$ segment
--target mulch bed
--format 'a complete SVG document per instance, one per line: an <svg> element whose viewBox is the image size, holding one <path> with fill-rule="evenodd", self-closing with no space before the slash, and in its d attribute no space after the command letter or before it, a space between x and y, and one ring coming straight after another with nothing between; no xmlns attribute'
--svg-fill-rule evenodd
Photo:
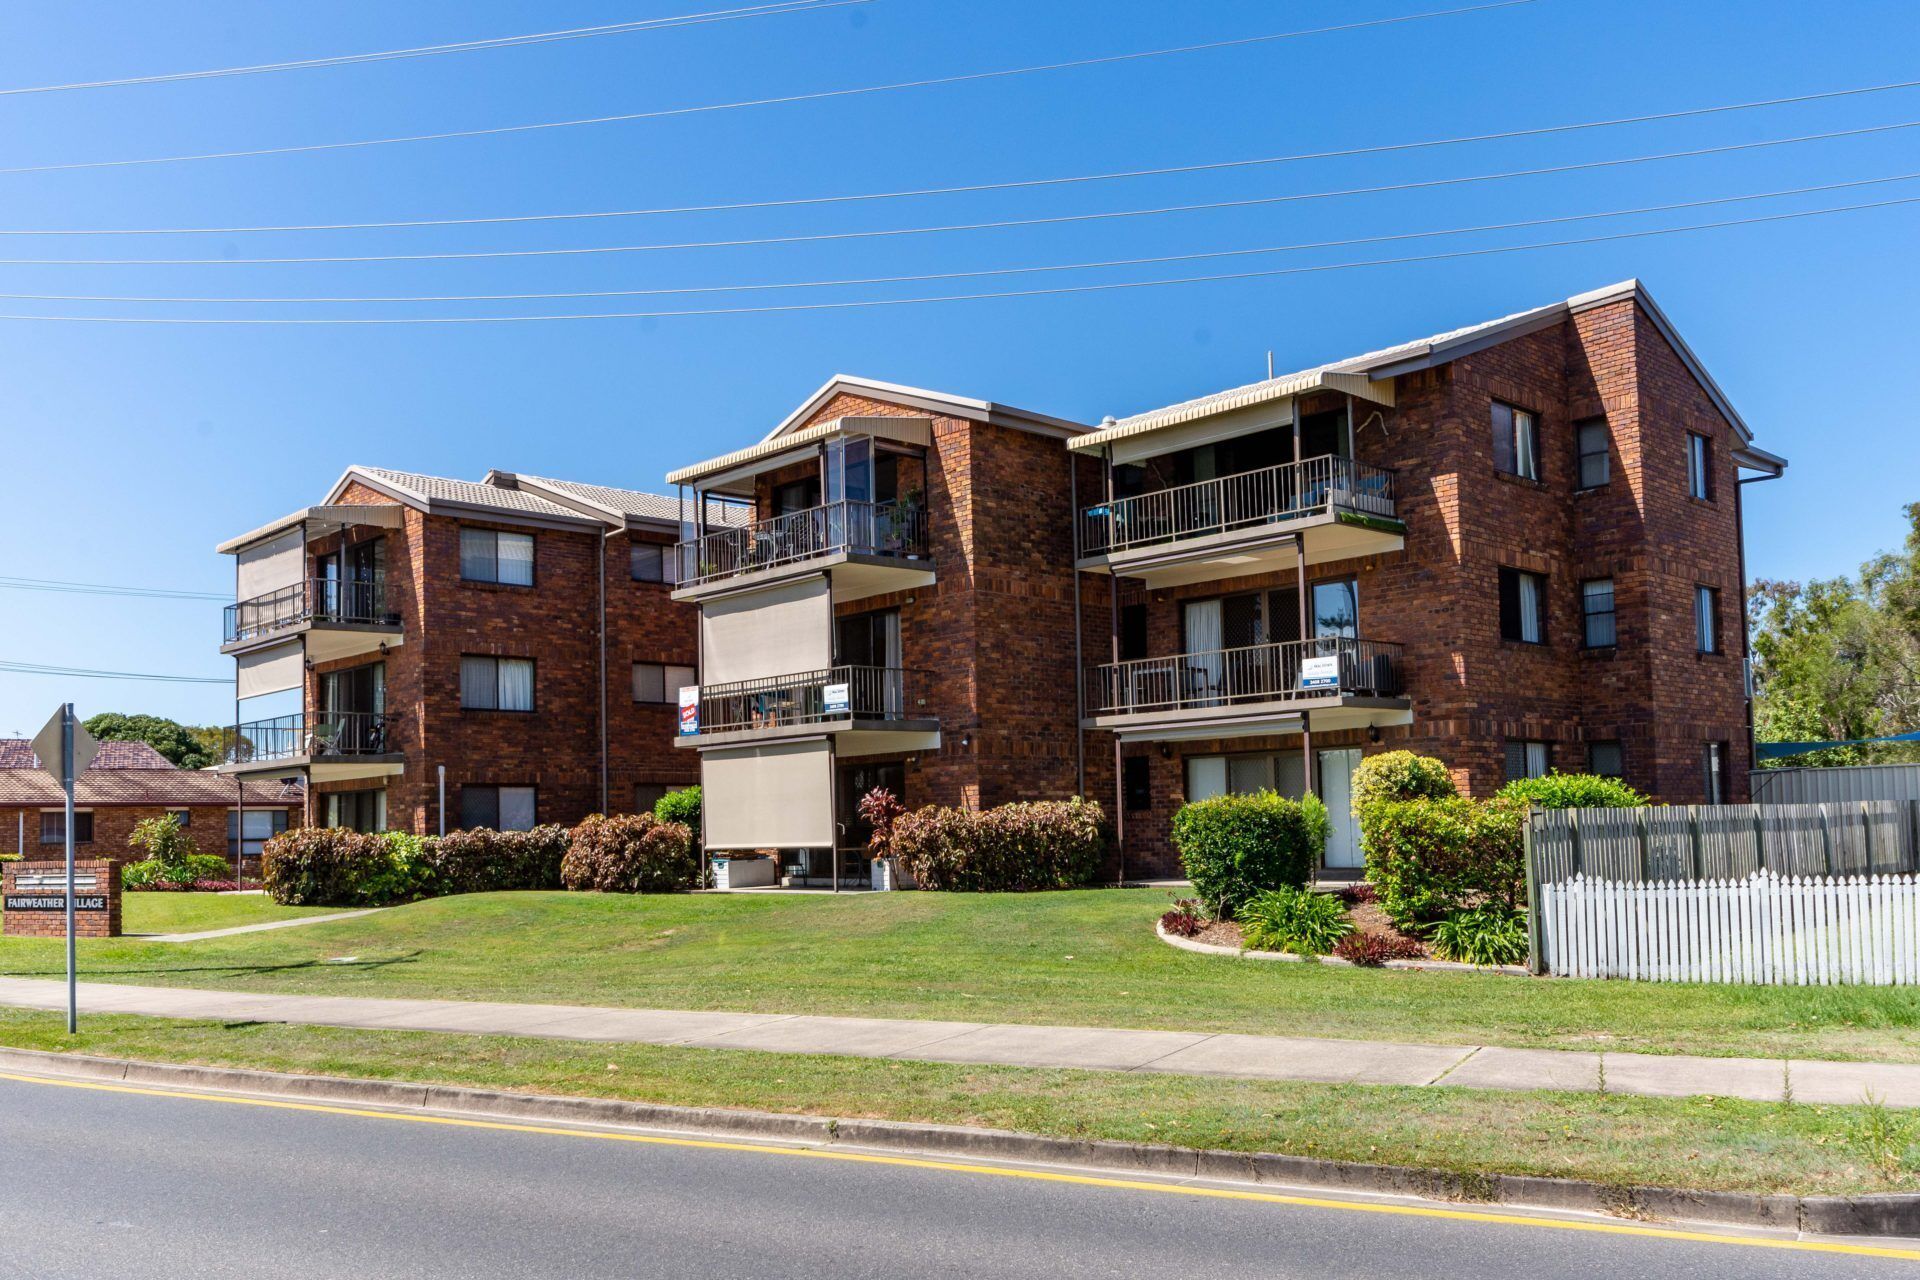
<svg viewBox="0 0 1920 1280"><path fill-rule="evenodd" d="M1335 895L1347 904L1349 919L1357 932L1403 940L1407 947L1404 957L1409 959L1432 958L1431 950L1421 941L1400 932L1366 886L1358 886L1338 891ZM1240 949L1245 946L1243 929L1238 922L1206 922L1195 940L1203 943Z"/></svg>

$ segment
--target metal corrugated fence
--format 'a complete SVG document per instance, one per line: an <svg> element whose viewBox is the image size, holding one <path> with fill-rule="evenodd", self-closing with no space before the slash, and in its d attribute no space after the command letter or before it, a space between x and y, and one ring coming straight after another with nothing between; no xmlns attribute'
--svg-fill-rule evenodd
<svg viewBox="0 0 1920 1280"><path fill-rule="evenodd" d="M1902 802L1883 800L1838 804L1773 804L1546 810L1531 814L1528 832L1529 870L1536 885L1559 883L1578 875L1618 882L1742 879L1762 870L1794 876L1890 874L1920 870L1920 800Z"/></svg>
<svg viewBox="0 0 1920 1280"><path fill-rule="evenodd" d="M1880 800L1920 801L1920 763L1837 767L1790 767L1752 770L1749 775L1752 796L1756 803L1782 804L1839 803Z"/></svg>

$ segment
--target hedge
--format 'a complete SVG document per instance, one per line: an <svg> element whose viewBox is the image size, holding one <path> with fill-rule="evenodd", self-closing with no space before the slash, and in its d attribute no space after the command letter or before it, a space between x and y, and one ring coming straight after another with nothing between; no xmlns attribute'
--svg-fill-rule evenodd
<svg viewBox="0 0 1920 1280"><path fill-rule="evenodd" d="M274 836L264 844L261 861L263 885L271 899L283 905L320 905L331 906L376 905L392 899L367 895L385 893L385 878L394 868L394 858L383 838L342 828L298 828Z"/></svg>
<svg viewBox="0 0 1920 1280"><path fill-rule="evenodd" d="M651 814L592 815L572 831L571 842L560 867L561 880L567 889L625 893L669 892L694 888L698 885L700 870L691 831L684 824L663 822Z"/></svg>
<svg viewBox="0 0 1920 1280"><path fill-rule="evenodd" d="M1506 801L1483 803L1455 795L1448 798L1371 802L1361 814L1368 881L1376 887L1381 905L1401 929L1417 928L1485 900L1515 906L1524 902L1524 857L1521 824L1524 810Z"/></svg>
<svg viewBox="0 0 1920 1280"><path fill-rule="evenodd" d="M1644 807L1650 803L1648 798L1616 778L1587 774L1566 774L1555 772L1544 776L1515 780L1506 784L1496 795L1497 799L1514 803L1522 808L1531 805L1545 809L1633 807Z"/></svg>
<svg viewBox="0 0 1920 1280"><path fill-rule="evenodd" d="M1324 849L1331 823L1323 804L1311 794L1296 802L1265 790L1250 794L1226 794L1184 805L1173 815L1172 838L1183 867L1199 898L1215 919L1232 919L1240 908L1264 892L1284 888L1302 888L1309 883Z"/></svg>
<svg viewBox="0 0 1920 1280"><path fill-rule="evenodd" d="M1353 773L1351 785L1352 811L1358 816L1367 804L1377 800L1441 799L1457 795L1457 789L1445 764L1437 758L1421 756L1407 750L1397 750L1364 757Z"/></svg>
<svg viewBox="0 0 1920 1280"><path fill-rule="evenodd" d="M899 817L892 828L892 852L921 889L957 891L1017 891L1070 888L1085 884L1097 871L1107 843L1105 814L1098 804L1078 797L1065 802L1029 802L1009 804L982 811L931 805Z"/></svg>
<svg viewBox="0 0 1920 1280"><path fill-rule="evenodd" d="M546 824L525 832L503 832L486 829L458 831L436 838L411 837L422 842L421 858L429 873L429 889L435 895L526 889L557 889L562 887L561 866L570 844L570 829L557 824Z"/></svg>
<svg viewBox="0 0 1920 1280"><path fill-rule="evenodd" d="M485 829L452 832L442 837L427 837L396 831L370 835L337 828L294 829L271 838L262 850L262 878L268 894L282 905L378 906L433 896L518 889L559 889L560 865L571 839L567 827L548 825L525 832L502 832Z"/></svg>

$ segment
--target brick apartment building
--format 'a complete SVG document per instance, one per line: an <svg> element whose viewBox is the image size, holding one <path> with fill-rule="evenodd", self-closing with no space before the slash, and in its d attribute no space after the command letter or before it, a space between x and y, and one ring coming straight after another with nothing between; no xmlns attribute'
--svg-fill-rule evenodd
<svg viewBox="0 0 1920 1280"><path fill-rule="evenodd" d="M145 856L127 843L137 823L172 812L195 842L200 853L233 858L240 854L242 829L249 868L267 837L299 824L305 798L299 785L272 780L247 783L207 771L181 770L144 742L106 741L90 767L76 781L75 844L79 859L133 861ZM0 738L0 850L30 861L64 859L64 798L60 786L38 766L29 740Z"/></svg>
<svg viewBox="0 0 1920 1280"><path fill-rule="evenodd" d="M236 563L236 603L227 609L222 651L237 659L235 734L221 771L234 777L307 779L312 822L369 830L398 829L424 833L478 826L508 829L577 821L591 813L647 810L664 791L698 781L698 769L672 746L676 690L693 683L697 649L695 612L669 599L677 516L674 500L644 493L496 471L472 482L355 466L345 472L322 501L221 545Z"/></svg>
<svg viewBox="0 0 1920 1280"><path fill-rule="evenodd" d="M909 803L989 804L1083 793L1113 798L1127 875L1176 874L1167 827L1182 800L1262 787L1321 794L1336 819L1329 869L1361 861L1345 800L1361 756L1402 746L1444 758L1472 794L1551 769L1611 773L1671 803L1743 799L1750 751L1739 486L1781 473L1645 290L1632 281L1551 305L1092 427L1004 406L853 378L835 378L754 446L671 474L690 525L676 598L700 605L701 682L678 741L701 756L712 851L779 849L787 876L818 882L864 838L852 804L870 786L889 785Z"/></svg>

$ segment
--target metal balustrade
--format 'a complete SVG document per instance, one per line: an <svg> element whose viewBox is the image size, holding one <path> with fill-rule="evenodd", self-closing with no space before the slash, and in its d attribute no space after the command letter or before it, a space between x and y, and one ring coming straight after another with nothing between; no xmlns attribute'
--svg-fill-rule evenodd
<svg viewBox="0 0 1920 1280"><path fill-rule="evenodd" d="M843 719L890 721L926 717L917 697L925 687L925 672L897 667L846 665L807 672L700 686L698 729L682 728L682 732L708 733L775 728Z"/></svg>
<svg viewBox="0 0 1920 1280"><path fill-rule="evenodd" d="M307 757L314 760L374 756L400 752L397 712L337 712L312 715L297 713L237 725L226 731L222 758L229 764L242 764Z"/></svg>
<svg viewBox="0 0 1920 1280"><path fill-rule="evenodd" d="M1095 666L1089 673L1087 696L1090 715L1114 715L1226 707L1247 703L1296 701L1342 695L1397 697L1404 693L1401 645L1346 637L1329 637L1178 654Z"/></svg>
<svg viewBox="0 0 1920 1280"><path fill-rule="evenodd" d="M313 622L364 625L399 625L399 615L389 607L385 580L343 580L332 578L310 578L224 608L224 643L260 638L289 628Z"/></svg>
<svg viewBox="0 0 1920 1280"><path fill-rule="evenodd" d="M926 512L919 503L906 500L882 503L846 500L756 521L740 527L722 530L677 544L680 584L697 585L831 554L844 553L922 558L928 555Z"/></svg>
<svg viewBox="0 0 1920 1280"><path fill-rule="evenodd" d="M1102 554L1260 525L1343 511L1386 519L1397 519L1391 471L1352 459L1329 455L1131 496L1084 508L1080 513L1080 546L1083 554Z"/></svg>

